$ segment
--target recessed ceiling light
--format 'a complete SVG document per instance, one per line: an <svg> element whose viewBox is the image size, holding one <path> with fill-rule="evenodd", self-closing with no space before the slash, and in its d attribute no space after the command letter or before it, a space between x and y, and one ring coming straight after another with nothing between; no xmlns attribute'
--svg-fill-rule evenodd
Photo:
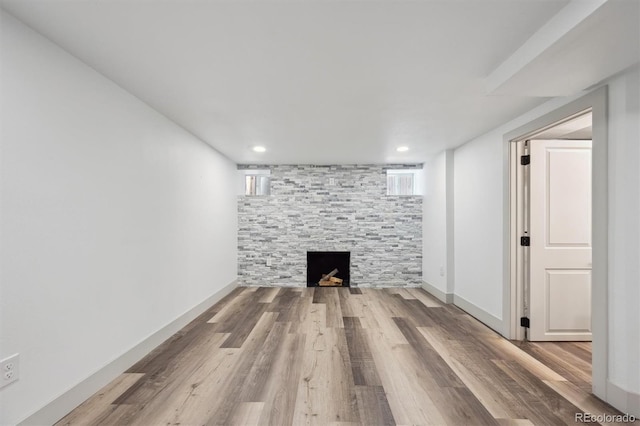
<svg viewBox="0 0 640 426"><path fill-rule="evenodd" d="M396 149L399 152L405 152L409 150L409 148L405 146L401 146Z"/></svg>
<svg viewBox="0 0 640 426"><path fill-rule="evenodd" d="M266 148L262 146L255 146L254 148L253 146L253 151L261 153L266 151Z"/></svg>

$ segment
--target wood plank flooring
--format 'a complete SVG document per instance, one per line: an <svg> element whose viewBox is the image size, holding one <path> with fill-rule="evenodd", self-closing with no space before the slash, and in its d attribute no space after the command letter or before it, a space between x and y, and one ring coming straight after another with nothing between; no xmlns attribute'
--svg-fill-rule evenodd
<svg viewBox="0 0 640 426"><path fill-rule="evenodd" d="M473 425L556 425L575 424L575 413L620 414L590 394L590 348L585 344L550 345L526 343L515 346L454 306L442 304L420 289L314 288L238 288L60 421L58 425Z"/></svg>

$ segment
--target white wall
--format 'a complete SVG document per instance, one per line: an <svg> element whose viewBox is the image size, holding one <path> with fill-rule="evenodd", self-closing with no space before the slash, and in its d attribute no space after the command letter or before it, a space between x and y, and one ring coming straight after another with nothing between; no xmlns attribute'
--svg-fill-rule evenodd
<svg viewBox="0 0 640 426"><path fill-rule="evenodd" d="M615 387L634 394L628 400L640 401L640 374L638 362L640 358L640 292L638 284L640 257L640 173L637 165L640 160L640 73L636 67L609 81L608 111L609 183L609 270L608 275L609 297L609 357L608 362L609 380ZM553 99L522 116L456 149L454 158L455 218L455 295L463 298L472 304L484 315L490 316L506 326L502 320L504 255L503 238L503 221L509 220L504 215L504 195L508 179L506 164L507 152L503 138L505 134L552 111L577 99L581 94L572 97Z"/></svg>
<svg viewBox="0 0 640 426"><path fill-rule="evenodd" d="M609 340L609 381L624 390L640 393L640 283L640 170L638 166L640 162L640 72L637 68L609 82L609 180L608 184L609 204Z"/></svg>
<svg viewBox="0 0 640 426"><path fill-rule="evenodd" d="M0 390L0 424L14 424L30 415L236 279L237 252L236 177L235 165L157 112L8 15L1 11L1 139L0 358L19 352L21 359L21 380Z"/></svg>
<svg viewBox="0 0 640 426"><path fill-rule="evenodd" d="M503 284L501 279L503 270L502 247L503 218L502 207L503 198L502 187L503 150L502 141L502 132L495 131L474 140L457 149L454 156L454 201L455 205L454 218L455 233L454 237L455 257L455 294L496 318L502 319L502 296Z"/></svg>
<svg viewBox="0 0 640 426"><path fill-rule="evenodd" d="M452 199L453 151L449 150L442 152L428 161L424 165L422 183L424 193L423 206L423 281L429 286L433 287L439 295L453 294L453 259L449 249L453 244L452 238L453 234L453 218L447 214L452 212Z"/></svg>

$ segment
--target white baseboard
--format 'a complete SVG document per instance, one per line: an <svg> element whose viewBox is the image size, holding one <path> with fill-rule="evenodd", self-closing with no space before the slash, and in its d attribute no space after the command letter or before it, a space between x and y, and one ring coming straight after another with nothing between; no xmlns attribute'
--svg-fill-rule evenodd
<svg viewBox="0 0 640 426"><path fill-rule="evenodd" d="M454 302L454 297L453 293L446 293L430 284L424 281L422 283L422 288L433 296L446 304L450 304Z"/></svg>
<svg viewBox="0 0 640 426"><path fill-rule="evenodd" d="M479 307L463 298L458 295L454 294L453 299L453 303L460 308L466 312L498 333L502 335L503 325L503 321Z"/></svg>
<svg viewBox="0 0 640 426"><path fill-rule="evenodd" d="M636 419L640 418L640 394L628 391L608 381L607 382L607 398L606 402L619 410L624 414L634 415ZM596 415L601 413L589 413Z"/></svg>
<svg viewBox="0 0 640 426"><path fill-rule="evenodd" d="M128 369L162 343L237 287L237 280L229 284L212 295L136 345L128 351L112 361L96 372L43 407L19 423L19 425L38 425L53 424L59 420L83 402Z"/></svg>

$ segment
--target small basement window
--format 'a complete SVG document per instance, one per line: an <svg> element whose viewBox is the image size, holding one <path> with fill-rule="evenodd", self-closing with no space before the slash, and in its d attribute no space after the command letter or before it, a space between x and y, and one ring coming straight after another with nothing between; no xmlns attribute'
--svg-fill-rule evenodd
<svg viewBox="0 0 640 426"><path fill-rule="evenodd" d="M241 194L247 196L259 196L270 195L270 170L240 170L241 178Z"/></svg>
<svg viewBox="0 0 640 426"><path fill-rule="evenodd" d="M402 196L421 195L419 177L422 171L421 169L401 169L397 170L387 170L387 195L396 196Z"/></svg>
<svg viewBox="0 0 640 426"><path fill-rule="evenodd" d="M247 175L245 178L245 195L269 195L270 191L270 177L265 175Z"/></svg>

